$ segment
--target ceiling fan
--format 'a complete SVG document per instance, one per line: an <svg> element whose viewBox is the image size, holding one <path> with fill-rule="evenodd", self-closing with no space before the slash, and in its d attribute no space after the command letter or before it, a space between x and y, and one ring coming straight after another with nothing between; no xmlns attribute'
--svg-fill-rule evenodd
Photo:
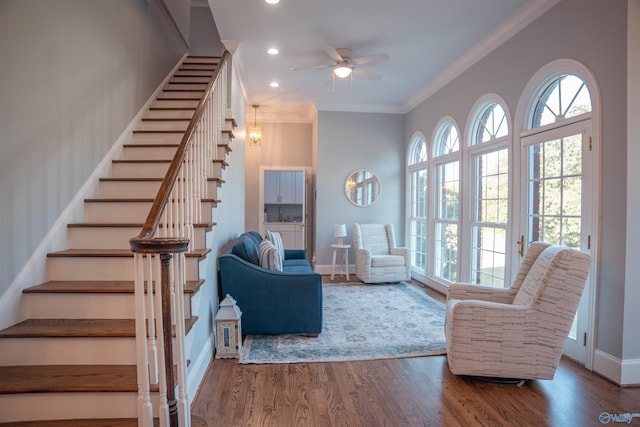
<svg viewBox="0 0 640 427"><path fill-rule="evenodd" d="M380 76L359 66L367 64L379 61L389 59L389 55L385 53L378 54L356 58L351 58L352 50L348 48L336 48L325 46L324 49L333 61L333 63L329 64L316 65L299 67L292 67L291 71L328 68L332 68L332 72L334 76L343 79L348 77L353 73L375 81L380 79Z"/></svg>

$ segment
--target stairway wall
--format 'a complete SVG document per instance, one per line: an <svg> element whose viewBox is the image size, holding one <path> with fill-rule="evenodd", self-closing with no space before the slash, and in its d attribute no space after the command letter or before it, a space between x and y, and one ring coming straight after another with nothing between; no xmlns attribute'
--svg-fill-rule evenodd
<svg viewBox="0 0 640 427"><path fill-rule="evenodd" d="M0 305L4 316L8 315L6 306L19 291L19 276L31 268L28 263L58 219L141 107L187 50L158 3L135 0L117 0L105 2L93 2L33 0L26 2L18 0L2 1L0 17L0 57L2 61L2 77L0 81L0 199L0 272ZM18 307L8 307L14 317Z"/></svg>

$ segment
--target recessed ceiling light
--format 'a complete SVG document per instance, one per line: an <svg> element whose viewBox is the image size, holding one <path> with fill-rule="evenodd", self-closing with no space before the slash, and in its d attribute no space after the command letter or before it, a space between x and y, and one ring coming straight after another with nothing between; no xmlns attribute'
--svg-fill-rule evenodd
<svg viewBox="0 0 640 427"><path fill-rule="evenodd" d="M275 81L274 81L270 83L270 85L272 88L276 88L279 87L279 83Z"/></svg>
<svg viewBox="0 0 640 427"><path fill-rule="evenodd" d="M279 0L266 0L264 1L268 4L274 5L279 3Z"/></svg>
<svg viewBox="0 0 640 427"><path fill-rule="evenodd" d="M267 51L267 53L271 55L275 55L279 54L279 50L276 48L269 48Z"/></svg>

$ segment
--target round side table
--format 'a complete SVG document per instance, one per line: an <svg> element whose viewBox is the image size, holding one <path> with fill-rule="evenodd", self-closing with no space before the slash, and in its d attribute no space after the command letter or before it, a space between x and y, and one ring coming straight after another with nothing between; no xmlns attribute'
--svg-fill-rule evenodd
<svg viewBox="0 0 640 427"><path fill-rule="evenodd" d="M331 280L333 280L335 275L336 269L336 258L338 250L343 250L344 272L348 281L349 279L349 270L348 251L351 245L347 244L331 244L332 250L333 248L332 267Z"/></svg>

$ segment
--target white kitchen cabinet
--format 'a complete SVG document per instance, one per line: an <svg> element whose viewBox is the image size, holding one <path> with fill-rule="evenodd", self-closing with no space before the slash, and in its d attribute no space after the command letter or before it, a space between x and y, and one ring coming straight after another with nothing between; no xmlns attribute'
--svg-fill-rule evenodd
<svg viewBox="0 0 640 427"><path fill-rule="evenodd" d="M304 175L302 171L264 171L264 204L303 204Z"/></svg>

